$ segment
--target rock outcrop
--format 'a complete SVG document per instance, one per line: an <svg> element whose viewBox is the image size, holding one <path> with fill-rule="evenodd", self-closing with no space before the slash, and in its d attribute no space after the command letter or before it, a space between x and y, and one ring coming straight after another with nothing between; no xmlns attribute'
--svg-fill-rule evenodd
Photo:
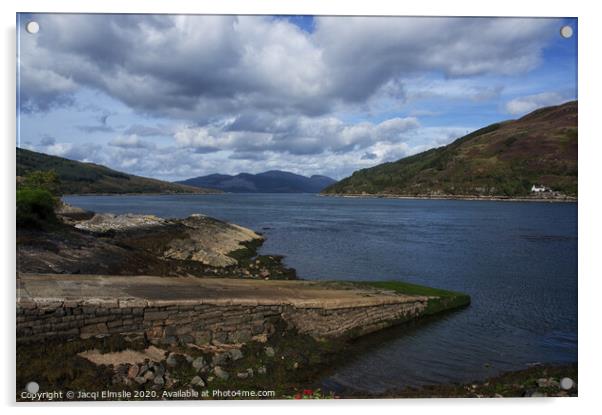
<svg viewBox="0 0 602 415"><path fill-rule="evenodd" d="M169 276L222 276L248 278L289 279L296 278L294 270L283 267L279 256L258 256L256 250L263 242L263 238L252 230L202 215L196 214L184 219L166 219L151 215L133 215L95 214L67 205L61 205L57 213L64 223L59 229L47 230L17 229L17 260L19 272L83 274L146 275Z"/></svg>

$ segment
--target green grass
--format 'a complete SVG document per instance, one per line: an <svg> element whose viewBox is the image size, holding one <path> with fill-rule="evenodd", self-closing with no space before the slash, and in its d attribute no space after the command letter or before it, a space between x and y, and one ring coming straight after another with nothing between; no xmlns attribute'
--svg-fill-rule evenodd
<svg viewBox="0 0 602 415"><path fill-rule="evenodd" d="M470 295L464 293L446 290L400 281L363 281L355 284L366 286L392 291L401 294L427 296L436 298L429 299L424 315L432 315L444 311L467 306L471 303Z"/></svg>
<svg viewBox="0 0 602 415"><path fill-rule="evenodd" d="M371 286L376 288L389 290L397 293L411 295L437 296L442 297L447 297L464 296L465 294L457 292L420 285L399 281L389 280L391 281L370 281L360 282L360 284Z"/></svg>

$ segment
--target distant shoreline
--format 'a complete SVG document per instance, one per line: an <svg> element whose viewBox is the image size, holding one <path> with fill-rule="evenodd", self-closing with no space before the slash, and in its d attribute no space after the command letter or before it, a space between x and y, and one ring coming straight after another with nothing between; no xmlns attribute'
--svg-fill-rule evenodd
<svg viewBox="0 0 602 415"><path fill-rule="evenodd" d="M192 192L185 193L165 192L153 192L143 193L139 192L125 193L74 193L64 194L60 197L83 196L159 196L182 195L220 195L225 193L221 192L209 192L205 193L201 192L196 193Z"/></svg>
<svg viewBox="0 0 602 415"><path fill-rule="evenodd" d="M84 196L175 196L192 196L199 195L208 196L230 194L248 195L265 194L284 194L288 195L295 194L308 194L326 197L353 198L394 199L419 200L457 200L480 201L526 202L553 203L578 203L578 198L574 197L565 197L561 198L555 197L546 198L526 197L481 196L459 195L416 196L402 195L376 194L343 194L339 193L335 194L313 193L234 193L226 192L204 193L166 193L152 192L150 193L83 193L65 194L61 197Z"/></svg>
<svg viewBox="0 0 602 415"><path fill-rule="evenodd" d="M397 199L422 200L459 200L482 201L496 201L519 202L536 202L559 203L577 203L578 199L575 197L565 197L561 198L555 197L546 198L526 197L483 196L465 195L422 195L412 196L408 195L370 194L351 194L333 193L331 194L319 193L318 196L349 198L374 198Z"/></svg>

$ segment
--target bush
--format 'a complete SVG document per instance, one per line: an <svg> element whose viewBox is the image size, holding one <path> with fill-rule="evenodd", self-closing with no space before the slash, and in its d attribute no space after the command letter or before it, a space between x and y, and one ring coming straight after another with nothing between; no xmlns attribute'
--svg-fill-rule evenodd
<svg viewBox="0 0 602 415"><path fill-rule="evenodd" d="M17 216L17 226L28 227L42 228L49 224L53 224L58 222L54 209L57 202L56 198L48 190L37 188L20 188L16 194Z"/></svg>
<svg viewBox="0 0 602 415"><path fill-rule="evenodd" d="M52 194L58 194L58 190L60 186L60 182L58 176L54 170L49 170L47 171L34 171L30 172L24 176L23 181L23 188L42 189L46 190Z"/></svg>

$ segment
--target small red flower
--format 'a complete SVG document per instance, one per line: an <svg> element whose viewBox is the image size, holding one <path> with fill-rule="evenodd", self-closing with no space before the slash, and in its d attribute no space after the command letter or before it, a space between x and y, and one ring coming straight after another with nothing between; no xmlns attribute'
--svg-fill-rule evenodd
<svg viewBox="0 0 602 415"><path fill-rule="evenodd" d="M304 391L303 389L303 395L309 396L307 395L313 395L313 390L309 389L305 389Z"/></svg>
<svg viewBox="0 0 602 415"><path fill-rule="evenodd" d="M302 397L301 393L297 393L294 397L294 399L302 399Z"/></svg>

